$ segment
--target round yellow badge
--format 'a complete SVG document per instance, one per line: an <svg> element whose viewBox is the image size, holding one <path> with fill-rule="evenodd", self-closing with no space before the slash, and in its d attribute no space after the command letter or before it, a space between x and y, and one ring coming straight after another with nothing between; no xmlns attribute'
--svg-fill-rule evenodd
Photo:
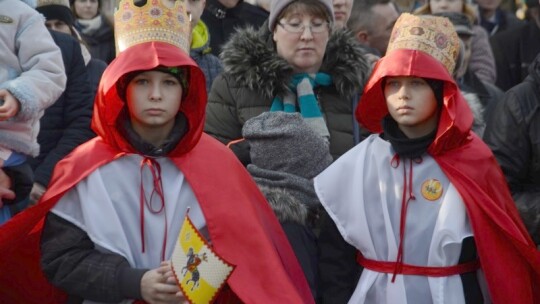
<svg viewBox="0 0 540 304"><path fill-rule="evenodd" d="M422 184L421 189L422 196L426 199L430 201L434 201L438 199L442 196L443 190L443 188L441 182L436 179L428 179Z"/></svg>

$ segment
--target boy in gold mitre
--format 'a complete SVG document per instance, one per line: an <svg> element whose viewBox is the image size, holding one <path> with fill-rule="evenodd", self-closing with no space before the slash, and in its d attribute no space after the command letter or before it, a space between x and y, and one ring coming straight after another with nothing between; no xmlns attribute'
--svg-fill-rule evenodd
<svg viewBox="0 0 540 304"><path fill-rule="evenodd" d="M354 291L348 303L407 304L427 303L442 304L487 303L539 303L540 257L520 218L501 171L488 147L471 130L473 115L452 77L459 48L459 39L448 18L403 14L395 24L386 55L378 61L367 84L356 112L359 122L374 134L345 154L315 178L315 189L322 204L334 222L341 238L357 249L357 263L364 267L360 279L351 286Z"/></svg>
<svg viewBox="0 0 540 304"><path fill-rule="evenodd" d="M57 165L49 188L37 205L20 214L0 229L0 302L11 303L84 303L128 303L144 301L148 303L184 303L186 299L180 290L169 262L187 211L194 226L210 243L214 253L235 268L216 298L215 303L313 303L309 288L291 248L275 216L248 173L227 148L203 133L206 94L204 76L188 54L190 24L184 2L152 0L140 6L128 0L122 0L115 15L118 56L103 73L95 103L92 126L98 137L82 145Z"/></svg>

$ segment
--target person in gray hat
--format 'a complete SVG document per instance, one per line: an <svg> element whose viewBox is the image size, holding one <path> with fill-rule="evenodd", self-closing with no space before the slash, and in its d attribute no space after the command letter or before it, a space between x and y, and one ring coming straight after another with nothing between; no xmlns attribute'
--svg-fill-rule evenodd
<svg viewBox="0 0 540 304"><path fill-rule="evenodd" d="M284 230L308 281L314 298L317 298L318 273L317 268L317 240L313 230L322 208L314 189L312 179L332 163L332 158L328 150L327 142L321 136L312 130L299 113L267 112L250 119L244 125L242 132L246 142L251 146L250 153L252 162L247 168L274 211Z"/></svg>
<svg viewBox="0 0 540 304"><path fill-rule="evenodd" d="M272 2L268 23L258 31L251 29L239 30L224 47L221 57L225 72L216 78L209 93L205 131L225 144L242 137L242 127L247 120L269 110L275 111L298 112L314 130L329 141L330 152L335 159L358 143L359 127L353 120L353 97L361 91L370 69L362 48L348 31L333 29L334 20L332 0L277 0ZM244 142L232 146L233 151L245 165L250 163L249 146Z"/></svg>

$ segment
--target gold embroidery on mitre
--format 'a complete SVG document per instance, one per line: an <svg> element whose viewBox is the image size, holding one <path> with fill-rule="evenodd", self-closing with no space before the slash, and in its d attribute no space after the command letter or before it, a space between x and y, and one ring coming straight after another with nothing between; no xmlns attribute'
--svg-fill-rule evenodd
<svg viewBox="0 0 540 304"><path fill-rule="evenodd" d="M116 50L117 54L132 46L143 43L157 41L168 43L178 47L189 54L191 25L186 8L185 0L179 0L175 1L169 0L148 0L147 3L140 7L136 6L132 0L121 0L118 5L118 10L114 13L115 24Z"/></svg>
<svg viewBox="0 0 540 304"><path fill-rule="evenodd" d="M435 201L441 197L443 192L443 188L442 184L439 180L435 179L428 179L422 184L421 189L422 196L427 200L431 201Z"/></svg>
<svg viewBox="0 0 540 304"><path fill-rule="evenodd" d="M459 38L452 23L445 17L427 16L429 15L415 16L404 12L398 19L395 24L391 35L387 51L387 55L394 50L401 49L420 50L430 55L442 63L452 76L460 47L459 42Z"/></svg>

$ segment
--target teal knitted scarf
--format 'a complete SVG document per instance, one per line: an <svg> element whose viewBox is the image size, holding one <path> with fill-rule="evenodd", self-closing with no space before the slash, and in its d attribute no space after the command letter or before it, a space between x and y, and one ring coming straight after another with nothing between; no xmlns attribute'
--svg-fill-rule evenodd
<svg viewBox="0 0 540 304"><path fill-rule="evenodd" d="M328 86L332 84L332 77L326 73L308 74L306 73L294 74L289 85L290 90L282 97L277 95L274 99L270 110L271 112L280 111L291 113L299 112L304 119L312 129L328 141L330 137L328 129L325 122L316 97L314 93L314 88L318 86Z"/></svg>

